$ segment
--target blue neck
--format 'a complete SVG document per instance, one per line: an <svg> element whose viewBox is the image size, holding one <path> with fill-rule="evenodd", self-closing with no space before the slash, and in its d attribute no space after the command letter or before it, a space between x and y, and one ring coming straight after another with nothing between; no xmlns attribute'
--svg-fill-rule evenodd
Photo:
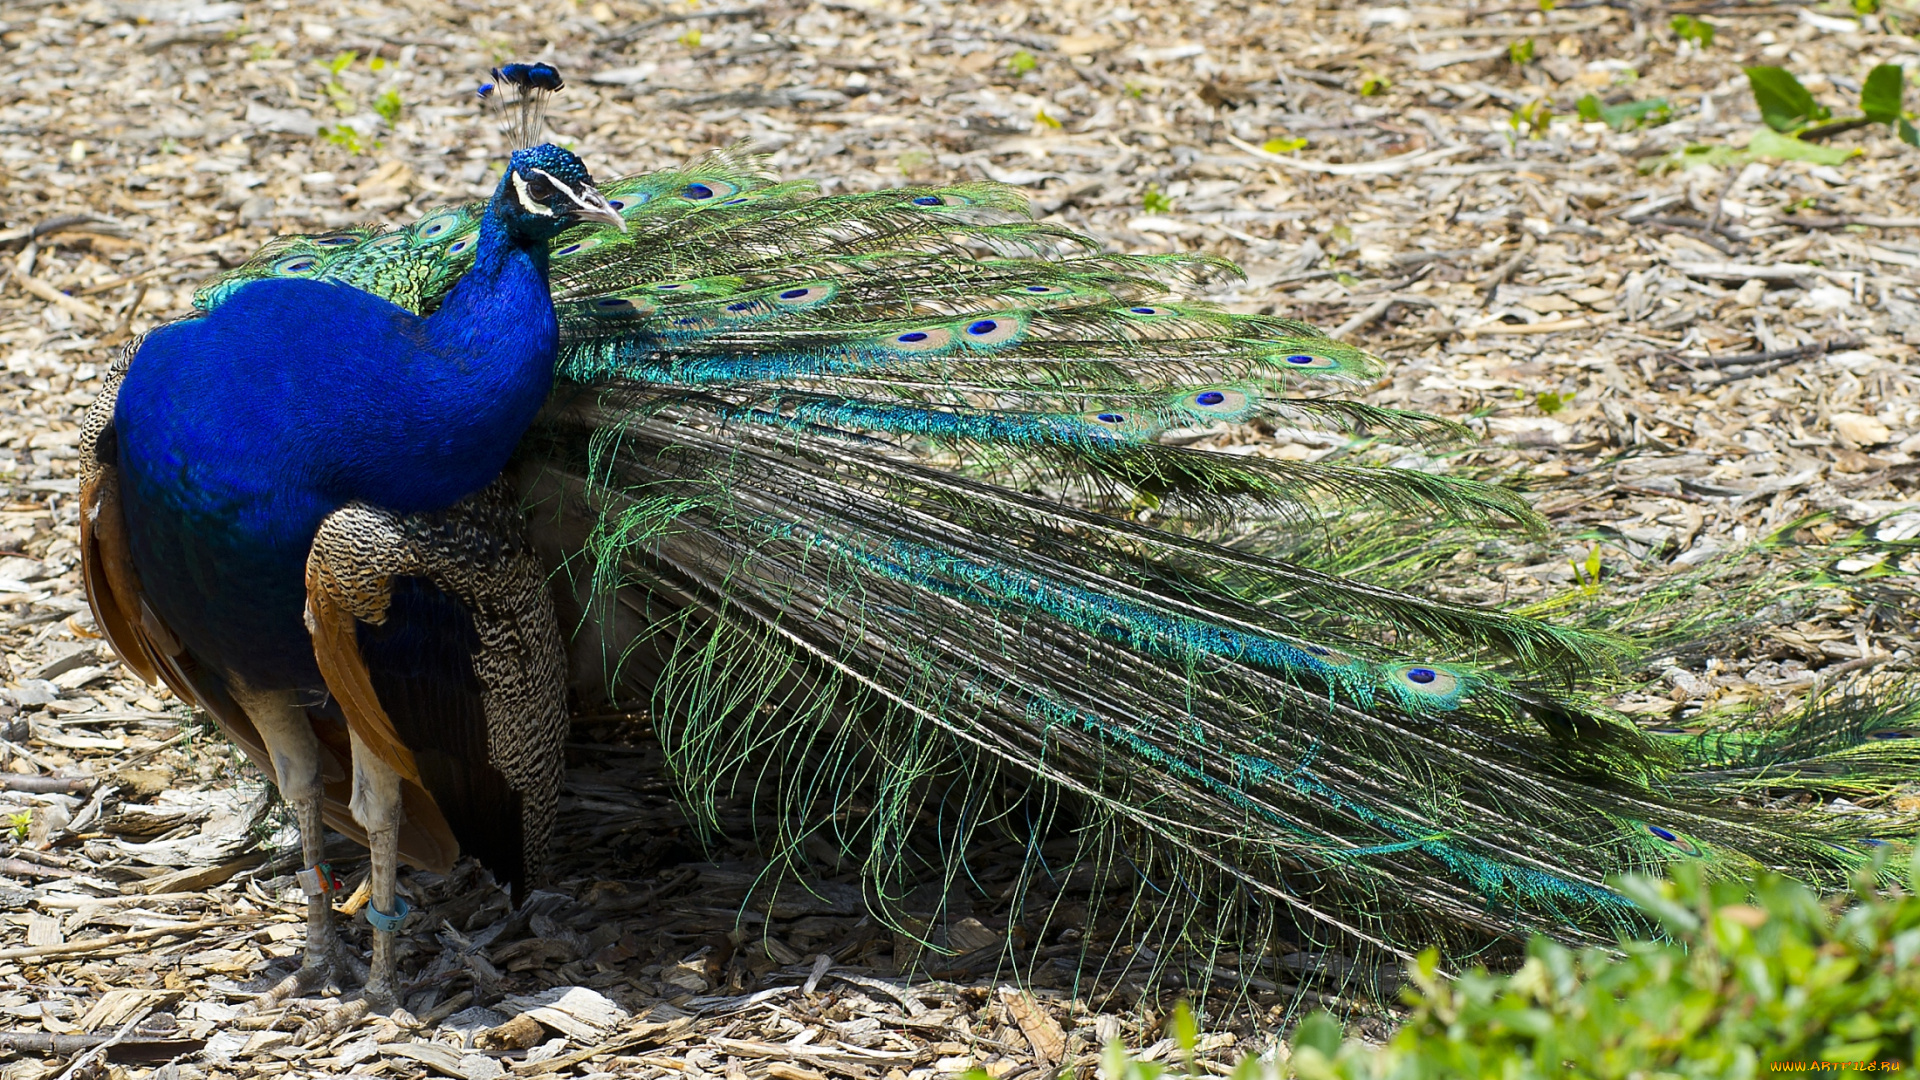
<svg viewBox="0 0 1920 1080"><path fill-rule="evenodd" d="M502 216L503 191L496 194L481 223L474 263L449 292L441 306L427 319L427 333L437 351L481 355L497 348L526 329L528 323L552 317L553 310L548 285L549 256L546 241L516 242Z"/></svg>

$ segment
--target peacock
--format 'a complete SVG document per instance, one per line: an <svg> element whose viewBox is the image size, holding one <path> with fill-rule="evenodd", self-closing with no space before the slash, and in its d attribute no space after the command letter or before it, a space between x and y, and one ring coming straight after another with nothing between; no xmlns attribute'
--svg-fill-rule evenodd
<svg viewBox="0 0 1920 1080"><path fill-rule="evenodd" d="M928 874L963 875L968 838L982 828L1030 829L1037 875L1048 827L1081 837L1081 858L1165 884L1160 907L1191 917L1222 897L1300 939L1406 957L1430 942L1465 952L1536 932L1600 943L1643 925L1610 877L1690 861L1731 876L1772 868L1839 883L1901 837L1902 822L1768 801L1769 777L1819 792L1885 785L1920 764L1913 706L1819 712L1737 747L1640 729L1599 701L1632 653L1624 639L1340 576L1245 539L1247 521L1331 537L1356 513L1475 529L1538 529L1527 501L1500 486L1413 469L1222 454L1182 436L1241 422L1366 434L1417 448L1466 438L1462 425L1341 395L1376 378L1378 360L1303 323L1182 298L1236 268L1200 254L1124 255L1028 214L1020 191L986 182L831 194L774 175L742 149L596 185L579 156L541 139L543 104L563 83L551 65L505 65L480 92L504 113L515 148L490 199L433 211L407 227L282 237L197 291L193 316L154 330L116 362L82 432L85 585L98 625L130 669L199 706L279 786L299 825L310 919L296 989L361 972L333 926L324 826L369 846L372 947L364 1000L394 1005L398 864L443 871L469 853L518 894L540 879L552 845L570 703L646 700L692 819L712 826L724 795L758 785L779 805L772 849L793 859L822 839L861 865L879 911ZM933 822L940 866L909 835Z"/></svg>

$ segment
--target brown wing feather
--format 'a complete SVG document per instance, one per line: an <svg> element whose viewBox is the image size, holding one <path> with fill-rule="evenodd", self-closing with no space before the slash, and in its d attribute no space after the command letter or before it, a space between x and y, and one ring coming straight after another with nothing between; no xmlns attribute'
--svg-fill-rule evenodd
<svg viewBox="0 0 1920 1080"><path fill-rule="evenodd" d="M131 585L132 573L126 542L124 519L120 511L117 479L111 470L102 469L81 488L80 543L84 590L99 629L130 670L151 685L160 673L158 660L140 628L136 589Z"/></svg>
<svg viewBox="0 0 1920 1080"><path fill-rule="evenodd" d="M316 557L310 558L307 575L309 629L322 676L338 701L352 733L405 780L420 784L420 772L412 753L400 737L377 694L358 645L354 615L350 610L339 579L316 550ZM385 596L358 600L372 599L384 608Z"/></svg>

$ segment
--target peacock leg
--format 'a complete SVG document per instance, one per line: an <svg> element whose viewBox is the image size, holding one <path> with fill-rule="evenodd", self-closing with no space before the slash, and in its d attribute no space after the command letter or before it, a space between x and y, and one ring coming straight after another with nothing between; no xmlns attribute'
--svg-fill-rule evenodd
<svg viewBox="0 0 1920 1080"><path fill-rule="evenodd" d="M338 970L336 962L340 945L332 919L330 877L324 866L323 793L319 742L294 692L255 692L236 688L232 695L248 715L268 749L277 788L293 809L302 844L303 882L308 884L308 930L301 970L274 987L253 1004L256 1010L324 985Z"/></svg>
<svg viewBox="0 0 1920 1080"><path fill-rule="evenodd" d="M389 1011L397 1005L394 951L394 936L409 909L397 896L398 841L403 809L399 775L354 735L352 740L353 784L350 808L355 819L366 830L371 854L370 896L367 914L373 928L370 970L363 995L374 1011Z"/></svg>

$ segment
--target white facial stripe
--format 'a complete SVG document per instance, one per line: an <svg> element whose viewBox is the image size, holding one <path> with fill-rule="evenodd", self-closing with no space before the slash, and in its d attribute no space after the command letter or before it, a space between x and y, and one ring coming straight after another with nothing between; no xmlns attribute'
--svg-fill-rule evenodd
<svg viewBox="0 0 1920 1080"><path fill-rule="evenodd" d="M595 206L573 190L571 186L544 170L534 167L529 167L529 171L546 178L558 190L567 196L575 205L585 209L595 209Z"/></svg>
<svg viewBox="0 0 1920 1080"><path fill-rule="evenodd" d="M524 211L541 216L554 216L554 212L532 197L524 177L516 171L511 176L516 196ZM560 190L565 190L563 185Z"/></svg>

